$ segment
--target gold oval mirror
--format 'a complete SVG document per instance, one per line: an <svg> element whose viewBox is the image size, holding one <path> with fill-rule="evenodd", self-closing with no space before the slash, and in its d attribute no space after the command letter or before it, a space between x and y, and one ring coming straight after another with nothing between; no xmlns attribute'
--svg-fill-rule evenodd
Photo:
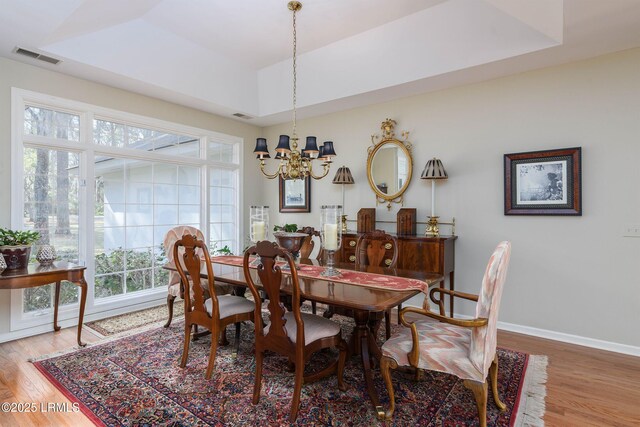
<svg viewBox="0 0 640 427"><path fill-rule="evenodd" d="M376 196L377 202L387 203L387 208L391 209L391 203L402 203L404 194L411 180L412 172L411 142L396 139L394 132L395 121L388 119L382 123L383 137L372 136L373 146L369 148L367 164L367 174L370 185ZM403 132L403 137L407 138L408 132Z"/></svg>

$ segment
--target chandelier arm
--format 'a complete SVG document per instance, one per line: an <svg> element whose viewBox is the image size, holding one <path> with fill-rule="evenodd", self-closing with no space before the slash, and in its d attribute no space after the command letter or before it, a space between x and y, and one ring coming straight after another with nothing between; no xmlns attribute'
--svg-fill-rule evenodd
<svg viewBox="0 0 640 427"><path fill-rule="evenodd" d="M267 173L265 170L265 164L264 160L262 160L260 165L260 169L263 175L269 179L274 179L278 177L281 173L281 168L279 164L278 168L275 173L271 174Z"/></svg>
<svg viewBox="0 0 640 427"><path fill-rule="evenodd" d="M314 175L312 165L313 164L309 163L309 174L313 179L318 180L324 178L329 173L329 169L330 167L328 163L323 163L323 173L320 175Z"/></svg>

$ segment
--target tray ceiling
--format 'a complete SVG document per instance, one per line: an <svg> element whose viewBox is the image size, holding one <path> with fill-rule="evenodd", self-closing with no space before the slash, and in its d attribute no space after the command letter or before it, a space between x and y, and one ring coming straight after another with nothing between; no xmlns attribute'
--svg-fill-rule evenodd
<svg viewBox="0 0 640 427"><path fill-rule="evenodd" d="M633 0L536 0L305 0L298 16L298 104L301 117L326 113L593 56L640 45L640 2ZM291 101L291 14L283 0L245 0L241 2L198 0L62 0L3 1L0 10L0 52L2 56L227 116L237 112L253 117L251 123L266 125L290 120ZM63 60L55 66L14 54L17 46Z"/></svg>

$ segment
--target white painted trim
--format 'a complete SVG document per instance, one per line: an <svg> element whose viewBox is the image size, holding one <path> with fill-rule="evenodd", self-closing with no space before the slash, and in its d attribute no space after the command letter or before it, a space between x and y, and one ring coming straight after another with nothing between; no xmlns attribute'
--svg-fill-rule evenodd
<svg viewBox="0 0 640 427"><path fill-rule="evenodd" d="M512 332L556 341L608 351L640 357L640 347L607 341L576 335L511 323L508 322L498 321L497 325L500 330ZM466 319L471 319L472 316L456 313L454 313L455 318ZM422 308L422 305L408 304L404 302L404 306L409 306ZM438 308L433 308L434 312Z"/></svg>
<svg viewBox="0 0 640 427"><path fill-rule="evenodd" d="M83 324L85 323L103 319L126 313L137 311L161 305L166 302L166 294L162 294L161 298L157 298L143 303L116 308L110 308L85 315ZM11 341L36 335L45 333L52 332L52 323L50 323L24 329L21 329L5 333L0 335L0 343ZM65 320L60 320L59 324L62 328L77 327L77 319L78 311L76 303L74 314L72 318ZM83 330L83 339L85 332Z"/></svg>
<svg viewBox="0 0 640 427"><path fill-rule="evenodd" d="M80 218L86 218L79 223L80 233L79 255L81 263L87 266L86 277L89 285L85 315L88 321L96 316L103 317L151 306L161 298L166 298L166 287L159 287L153 291L134 296L127 294L95 301L94 283L95 263L91 255L94 247L92 228L93 224L93 200L95 192L93 160L96 155L101 155L198 167L202 170L200 187L202 192L200 226L208 237L210 228L209 172L211 168L233 170L237 175L236 213L239 225L236 229L237 244L241 248L242 212L241 199L243 179L243 138L218 132L106 108L50 95L12 87L11 92L12 107L11 128L11 228L22 228L22 209L23 205L22 172L24 146L63 150L79 153L81 157L79 178L87 183L79 189L79 200ZM173 155L130 149L123 147L107 147L94 144L92 138L93 118L149 128L175 134L191 136L200 140L201 157L175 159ZM67 141L36 135L23 135L24 108L26 104L38 106L80 116L81 129L78 141ZM22 313L23 289L10 292L10 333L0 335L0 342L11 336L17 338L49 331L53 308L39 313ZM237 164L211 160L207 157L208 143L213 142L233 143L238 151ZM77 321L77 304L60 307L59 322L63 327Z"/></svg>
<svg viewBox="0 0 640 427"><path fill-rule="evenodd" d="M607 341L571 334L549 330L515 324L507 322L498 321L498 328L505 331L513 332L562 342L624 354L640 357L640 347Z"/></svg>

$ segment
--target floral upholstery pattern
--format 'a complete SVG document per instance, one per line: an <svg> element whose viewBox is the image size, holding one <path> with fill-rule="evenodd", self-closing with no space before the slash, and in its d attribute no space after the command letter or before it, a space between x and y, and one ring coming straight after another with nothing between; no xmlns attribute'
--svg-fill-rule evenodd
<svg viewBox="0 0 640 427"><path fill-rule="evenodd" d="M486 374L494 358L497 345L497 323L500 303L510 259L511 245L509 241L503 241L495 249L489 261L483 278L482 287L476 307L476 318L488 318L487 326L473 329L470 350L470 356L472 363Z"/></svg>
<svg viewBox="0 0 640 427"><path fill-rule="evenodd" d="M415 322L418 331L420 351L419 368L452 374L464 379L470 379L478 381L484 381L483 375L471 362L469 355L471 336L471 329L443 323L430 319L426 319ZM410 366L408 355L413 346L410 328L403 327L387 341L382 346L383 355L393 358L400 366Z"/></svg>
<svg viewBox="0 0 640 427"><path fill-rule="evenodd" d="M484 382L496 353L497 335L497 321L500 303L510 257L511 243L504 241L497 246L490 259L483 278L482 287L476 307L476 318L488 318L488 324L482 327L468 328L440 322L430 319L415 322L418 332L420 357L418 364L420 368L453 374L461 378ZM393 335L382 347L383 355L392 358L401 366L410 366L408 354L414 346L409 328L402 328L399 332Z"/></svg>
<svg viewBox="0 0 640 427"><path fill-rule="evenodd" d="M163 245L168 262L173 262L173 248L175 243L186 233L194 235L200 240L204 240L204 235L199 229L189 226L176 226L168 231L163 240ZM180 297L180 277L177 271L170 271L169 273L168 294L174 297Z"/></svg>

